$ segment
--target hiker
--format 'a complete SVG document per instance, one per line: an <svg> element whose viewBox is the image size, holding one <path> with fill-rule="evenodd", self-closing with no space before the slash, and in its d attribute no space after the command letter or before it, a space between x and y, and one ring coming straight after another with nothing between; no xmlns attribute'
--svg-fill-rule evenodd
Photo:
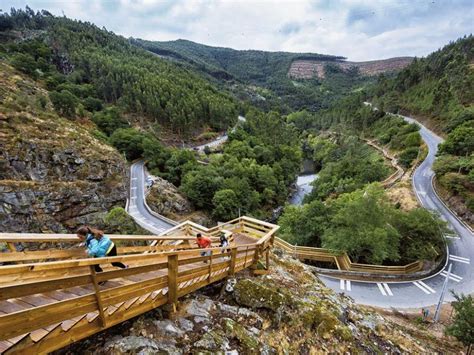
<svg viewBox="0 0 474 355"><path fill-rule="evenodd" d="M108 256L117 256L117 249L114 243L110 239L110 238L104 235L103 231L85 226L81 226L76 232L79 239L85 243L87 250L88 256L98 258ZM113 262L112 265L124 269L128 268L128 266L120 262ZM99 264L95 264L94 267L96 272L101 272L103 271ZM103 284L104 282L99 283Z"/></svg>
<svg viewBox="0 0 474 355"><path fill-rule="evenodd" d="M196 237L196 242L200 248L204 249L212 247L211 246L211 239L202 235L201 233L198 233ZM201 254L201 256L207 256L211 255L211 251L202 251ZM208 261L203 261L206 262Z"/></svg>
<svg viewBox="0 0 474 355"><path fill-rule="evenodd" d="M226 235L224 231L221 231L220 238L219 236L221 251L221 253L224 253L230 251L230 249L225 248L229 246L229 242ZM227 260L227 257L224 257L224 260Z"/></svg>

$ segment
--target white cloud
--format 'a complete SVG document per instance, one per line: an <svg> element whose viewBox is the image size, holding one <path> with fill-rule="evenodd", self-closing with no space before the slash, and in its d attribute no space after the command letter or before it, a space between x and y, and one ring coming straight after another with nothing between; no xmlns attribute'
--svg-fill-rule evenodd
<svg viewBox="0 0 474 355"><path fill-rule="evenodd" d="M33 0L29 1L13 0L11 6L19 8L27 4L35 10L44 9L61 16L62 10L69 17L95 23L126 37L130 36L152 40L170 40L183 38L210 45L230 47L238 49L251 49L325 53L345 56L352 60L366 60L409 55L425 55L449 42L474 31L474 0L320 0L316 1L304 0L290 1L244 0L236 1L222 0L168 0L164 1L144 0L91 1L83 0L61 1Z"/></svg>

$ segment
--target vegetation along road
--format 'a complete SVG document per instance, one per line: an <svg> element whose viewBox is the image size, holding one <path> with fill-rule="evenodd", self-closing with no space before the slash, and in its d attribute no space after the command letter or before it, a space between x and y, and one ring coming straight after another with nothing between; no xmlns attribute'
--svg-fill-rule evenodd
<svg viewBox="0 0 474 355"><path fill-rule="evenodd" d="M416 170L413 176L413 187L421 203L425 207L439 212L442 218L448 222L453 234L447 237L449 256L442 270L432 276L415 281L403 282L368 282L343 280L326 276L320 276L327 286L338 292L344 292L351 296L357 303L383 307L395 307L406 308L427 306L437 303L447 272L447 268L451 262L452 270L449 282L448 289L468 294L474 292L474 275L472 271L471 260L474 260L474 241L472 233L450 210L445 207L433 189L432 178L434 174L432 168L438 146L442 142L441 138L420 124L421 128L420 133L429 148L429 152L426 158ZM140 161L131 165L130 200L127 211L142 227L153 233L159 234L175 225L176 223L151 211L146 204L144 196L145 176L144 163ZM408 117L404 117L407 121L417 122ZM447 295L446 300L450 300L452 295Z"/></svg>
<svg viewBox="0 0 474 355"><path fill-rule="evenodd" d="M441 138L421 124L410 117L404 117L407 121L416 123L420 125L420 133L429 150L427 157L414 172L412 181L414 190L419 200L424 207L438 212L443 220L447 221L449 228L453 232L446 237L448 248L448 256L447 261L441 271L429 277L415 281L405 282L366 282L342 280L324 276L320 276L327 286L338 292L344 292L351 296L357 303L383 307L396 307L405 308L429 306L438 302L449 264L453 264L447 290L453 290L457 293L469 294L474 292L474 274L472 270L472 263L474 259L474 237L470 229L449 210L440 199L434 190L432 180L434 173L432 168L439 144L443 142ZM445 301L453 300L451 294L446 294Z"/></svg>

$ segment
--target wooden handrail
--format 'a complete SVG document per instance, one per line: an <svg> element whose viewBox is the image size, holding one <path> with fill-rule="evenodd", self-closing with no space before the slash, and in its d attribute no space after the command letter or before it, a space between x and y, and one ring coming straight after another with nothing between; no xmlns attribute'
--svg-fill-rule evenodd
<svg viewBox="0 0 474 355"><path fill-rule="evenodd" d="M340 271L373 273L382 274L397 274L404 275L420 271L423 267L423 261L416 261L406 265L398 266L391 266L353 263L347 254L347 253L336 252L328 249L302 246L295 246L280 238L275 238L275 245L293 254L300 259L305 260L313 260L325 262L329 261L334 262Z"/></svg>
<svg viewBox="0 0 474 355"><path fill-rule="evenodd" d="M249 218L242 217L217 227L208 229L190 222L180 224L169 235L137 237L121 236L118 240L135 240L188 241L196 238L192 236L174 235L185 231L189 226L193 231L200 230L211 235L223 231L232 239L237 231L250 238L250 233L243 231L242 226L251 231L263 230L264 234L258 240L254 235L250 240L256 240L250 243L230 245L224 249L214 246L204 249L193 248L187 243L182 246L172 244L134 247L118 247L125 252L141 253L99 258L85 258L39 262L30 262L34 258L51 259L77 255L81 253L82 249L61 249L19 252L12 251L1 254L11 261L14 256L20 257L23 264L0 266L0 301L30 296L41 297L41 293L47 293L87 286L88 293L62 300L56 300L48 296L42 305L6 314L0 314L0 340L10 339L40 329L45 329L75 317L87 316L88 322L81 326L95 327L97 332L165 303L176 304L178 298L201 287L231 275L256 263L264 251L268 251L278 226L273 225ZM78 241L74 235L50 235L44 236L32 234L22 237L13 234L5 233L0 236L11 242L31 242L46 241L51 242ZM114 262L122 262L130 266L126 269L107 269L102 272L96 272L95 266L101 264L109 264ZM111 280L120 284L111 288L105 288L98 283ZM69 342L84 336L80 333L75 335ZM210 251L210 255L200 256L205 251ZM49 342L52 350L55 345ZM131 279L133 275L140 276Z"/></svg>

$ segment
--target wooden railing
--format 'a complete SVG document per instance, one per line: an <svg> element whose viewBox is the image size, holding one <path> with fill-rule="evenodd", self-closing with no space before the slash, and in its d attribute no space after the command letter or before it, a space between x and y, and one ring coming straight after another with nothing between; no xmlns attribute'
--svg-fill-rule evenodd
<svg viewBox="0 0 474 355"><path fill-rule="evenodd" d="M11 262L11 256L18 256L23 264L6 265L0 266L0 352L9 347L15 350L37 352L54 350L166 303L175 307L179 298L204 286L233 275L240 270L250 267L256 268L262 256L266 255L263 266L268 269L268 252L272 245L278 226L247 217L243 217L209 229L191 222L182 223L161 236L143 236L143 240L153 241L152 245L126 247L126 251L134 254L100 258L85 258L29 263L30 258L62 258L66 256L60 252L78 253L78 250L53 250L50 255L47 251L18 252L13 250L0 254ZM1 234L0 242L13 243L36 243L40 241L59 243L78 242L72 235L25 235ZM200 232L215 237L221 230L235 238L233 245L225 248L217 247L198 249L192 245L193 234ZM129 266L126 270L105 266L114 262L121 262ZM122 240L135 241L139 238L127 236L111 236L115 241ZM100 263L105 270L99 273L94 270ZM181 240L181 245L160 243L174 243ZM175 250L185 244L185 249ZM172 252L166 248L175 248ZM210 255L201 255L204 251Z"/></svg>
<svg viewBox="0 0 474 355"><path fill-rule="evenodd" d="M328 249L311 247L295 246L280 238L275 238L275 246L276 246L294 255L294 257L303 260L308 260L334 263L340 271L355 272L372 274L397 275L406 275L421 271L423 268L423 261L416 261L406 265L400 266L389 266L354 263L350 260L350 257L345 253L336 253Z"/></svg>

